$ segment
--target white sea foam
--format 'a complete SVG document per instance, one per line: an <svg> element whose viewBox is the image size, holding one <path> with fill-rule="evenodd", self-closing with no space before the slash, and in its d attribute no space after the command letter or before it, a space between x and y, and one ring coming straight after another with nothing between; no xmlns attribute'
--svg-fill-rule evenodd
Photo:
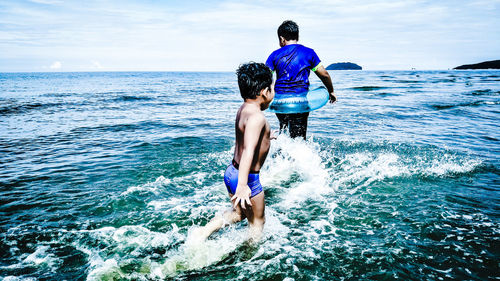
<svg viewBox="0 0 500 281"><path fill-rule="evenodd" d="M171 183L171 180L166 178L162 176L159 176L154 182L141 185L137 186L133 186L129 187L126 191L122 192L121 195L125 195L136 192L151 192L155 194L158 194L161 187L167 185Z"/></svg>
<svg viewBox="0 0 500 281"><path fill-rule="evenodd" d="M194 172L188 175L172 178L166 178L163 176L158 177L154 182L150 182L136 186L131 186L127 188L127 190L121 193L122 196L137 192L148 192L152 193L156 195L160 194L164 188L168 185L172 185L179 189L190 188L194 185L202 185L205 179L211 174L219 172L214 170L209 172Z"/></svg>
<svg viewBox="0 0 500 281"><path fill-rule="evenodd" d="M37 279L33 277L23 277L11 276L7 276L2 279L2 281L36 281Z"/></svg>
<svg viewBox="0 0 500 281"><path fill-rule="evenodd" d="M150 201L147 205L152 207L156 210L160 210L170 208L176 208L174 207L179 206L186 201L181 198L177 197L172 197L166 200L156 200Z"/></svg>
<svg viewBox="0 0 500 281"><path fill-rule="evenodd" d="M454 173L464 173L469 172L473 170L477 167L482 164L482 161L475 159L460 159L453 155L446 154L441 157L433 159L431 163L429 163L427 167L423 168L423 172L428 175L435 176L443 176Z"/></svg>
<svg viewBox="0 0 500 281"><path fill-rule="evenodd" d="M363 151L338 155L331 155L335 148L324 149L311 138L307 141L292 139L282 135L272 143L270 154L261 172L261 179L264 189L274 189L278 191L277 206L286 206L285 209L270 205L266 206L266 222L263 241L249 261L256 261L258 266L245 267L245 274L253 274L260 270L270 269L295 257L317 258L316 250L337 237L337 230L334 217L320 217L311 220L306 228L302 227L294 228L295 235L306 239L298 245L289 236L290 229L286 225L295 225L288 216L289 211L306 200L315 200L326 202L325 208L332 210L336 207L339 199L333 195L338 191L352 195L375 182L397 177L407 177L416 175L445 176L451 173L460 173L469 171L480 165L480 161L448 155L429 161L424 157L414 157L410 159L395 152L379 151ZM91 232L95 239L109 246L105 250L83 247L89 258L90 268L88 280L99 280L105 278L132 278L131 274L124 273L122 267L130 259L140 260L142 264L140 272L133 273L135 279L161 279L175 276L183 271L200 269L223 260L241 246L247 238L247 228L237 225L226 228L206 241L189 240L189 235L197 225L180 228L176 226L164 233L151 231L142 226L105 227ZM154 199L147 204L155 210L169 216L183 216L196 221L213 217L216 212L223 212L231 206L221 176L221 180L191 191L189 196ZM224 173L222 171L196 172L186 176L170 179L158 178L155 182L129 188L124 194L143 190L157 194L165 184L182 184L190 182L201 185L208 173ZM140 253L156 247L170 249L164 254L142 258ZM341 246L348 252L356 246L343 241ZM376 234L373 230L363 224L368 235ZM210 156L220 160L220 156L214 154ZM327 163L336 163L329 168ZM325 242L325 236L331 237Z"/></svg>
<svg viewBox="0 0 500 281"><path fill-rule="evenodd" d="M169 257L162 263L152 263L149 277L156 278L163 278L176 275L180 271L198 269L206 266L221 260L245 241L246 237L246 232L233 226L223 231L219 238L202 241L195 239L187 239L181 247L173 253L168 253Z"/></svg>
<svg viewBox="0 0 500 281"><path fill-rule="evenodd" d="M199 269L219 261L226 257L248 239L248 229L234 225L226 228L219 231L219 235L215 235L215 238L211 238L204 241L197 240L195 237L188 236L185 242L174 255L163 263L157 265L161 270L153 270L157 273L161 272L164 275L155 275L154 277L164 278L166 276L172 276L178 274L178 269L187 270ZM282 249L283 243L287 236L289 229L280 222L287 219L284 216L277 213L271 208L267 208L266 213L266 223L263 235L263 244L252 259L255 259L262 255L271 251L275 251Z"/></svg>
<svg viewBox="0 0 500 281"><path fill-rule="evenodd" d="M350 154L346 154L340 162L336 165L335 169L336 173L332 185L336 187L345 188L351 188L348 193L352 194L374 182L397 177L424 176L446 176L456 173L464 173L472 171L482 163L480 160L469 158L461 158L457 156L449 154L439 155L429 160L428 157L414 156L410 159L392 152L358 152Z"/></svg>
<svg viewBox="0 0 500 281"><path fill-rule="evenodd" d="M382 180L386 178L390 178L409 174L409 169L403 165L399 161L399 156L393 153L384 153L377 155L368 152L364 153L347 154L342 161L338 164L339 172L334 183L338 187L354 185L354 188L350 189L349 193L353 194L359 189L369 185L374 182Z"/></svg>
<svg viewBox="0 0 500 281"><path fill-rule="evenodd" d="M31 264L35 266L45 266L49 267L54 273L56 271L58 266L61 262L54 254L50 253L49 252L50 246L46 245L39 245L34 252L25 257L22 261L22 263L27 264Z"/></svg>
<svg viewBox="0 0 500 281"><path fill-rule="evenodd" d="M122 263L126 263L128 258L137 258L144 250L159 247L167 247L183 237L179 233L179 229L176 225L172 225L172 229L166 233L152 231L142 226L130 225L117 228L111 227L104 227L99 229L80 232L88 234L101 244L108 245L106 249L101 250L76 243L75 247L79 250L87 254L90 265L87 280L97 280L123 278L128 275L121 269Z"/></svg>
<svg viewBox="0 0 500 281"><path fill-rule="evenodd" d="M268 187L282 189L282 184L295 176L299 179L292 183L284 192L284 204L290 204L294 202L298 202L334 191L333 187L328 183L330 170L326 168L320 155L320 146L311 139L308 142L300 139L292 139L284 135L280 135L272 144L271 148L270 155L262 172L262 181L264 188Z"/></svg>
<svg viewBox="0 0 500 281"><path fill-rule="evenodd" d="M182 214L189 216L190 219L197 220L201 217L206 217L214 215L214 213L224 211L229 208L230 208L231 204L224 184L222 180L211 185L207 185L193 190L190 196L176 197L172 197L165 199L157 200L153 200L147 203L148 206L154 208L155 211L163 213L168 216L174 216L176 217Z"/></svg>
<svg viewBox="0 0 500 281"><path fill-rule="evenodd" d="M153 247L164 247L169 245L180 238L179 230L176 225L172 225L172 230L165 233L152 231L142 226L136 225L127 225L118 228L112 227L104 227L99 229L88 231L93 237L100 241L105 242L108 244L113 245L113 249L120 252L129 249L141 250L141 249Z"/></svg>
<svg viewBox="0 0 500 281"><path fill-rule="evenodd" d="M172 229L164 233L152 231L142 226L104 227L99 229L87 231L80 231L80 233L89 235L107 247L103 249L76 244L77 249L87 254L89 262L89 272L87 280L119 279L121 278L130 279L131 275L126 273L123 268L131 258L142 263L140 272L134 272L134 278L139 280L144 279L161 279L175 276L183 271L199 269L220 261L229 255L245 242L248 237L248 228L237 225L226 227L209 239L202 241L195 239L190 235L197 226L192 226L187 229L187 234L182 234L177 226L173 225ZM272 249L281 249L289 229L280 222L287 218L275 212L272 208L268 208L266 217L267 221L263 238L265 248ZM157 247L165 248L182 241L181 245L174 247L161 256L143 258L139 258L142 253ZM255 256L260 256L268 251L259 251Z"/></svg>
<svg viewBox="0 0 500 281"><path fill-rule="evenodd" d="M87 276L87 280L114 280L125 277L125 273L119 268L117 261L113 258L108 259L104 260L97 255L93 255L90 261L90 266L91 270Z"/></svg>
<svg viewBox="0 0 500 281"><path fill-rule="evenodd" d="M0 266L0 270L10 270L22 268L29 266L30 267L35 267L40 268L45 271L49 270L54 273L57 271L62 263L62 260L57 257L52 253L50 253L50 245L38 245L33 253L29 254L24 254L17 257L18 262L11 264L7 266ZM0 280L25 281L38 280L32 277L14 276L7 276L5 277L0 277Z"/></svg>

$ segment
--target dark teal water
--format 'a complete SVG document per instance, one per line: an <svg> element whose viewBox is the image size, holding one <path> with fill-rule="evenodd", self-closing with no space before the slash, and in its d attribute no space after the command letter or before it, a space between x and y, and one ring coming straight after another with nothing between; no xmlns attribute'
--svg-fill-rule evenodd
<svg viewBox="0 0 500 281"><path fill-rule="evenodd" d="M310 114L308 141L294 141L282 135L272 143L271 151L260 176L265 187L267 221L263 241L257 245L246 244L246 223L224 229L204 243L192 243L187 239L191 231L230 206L222 179L223 173L232 157L234 116L241 102L234 73L0 73L0 279L11 280L386 280L500 280L500 71L331 71L339 101ZM276 116L266 112L272 127L277 128ZM321 83L315 77L311 83L317 87Z"/></svg>

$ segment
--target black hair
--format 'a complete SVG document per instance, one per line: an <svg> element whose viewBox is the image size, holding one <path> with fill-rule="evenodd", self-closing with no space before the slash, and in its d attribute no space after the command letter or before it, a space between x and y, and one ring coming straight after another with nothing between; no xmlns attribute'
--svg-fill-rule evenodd
<svg viewBox="0 0 500 281"><path fill-rule="evenodd" d="M261 90L267 87L271 87L272 81L272 72L265 64L261 63L250 62L242 65L238 68L236 73L238 78L238 83L241 95L243 99L255 99L259 95Z"/></svg>
<svg viewBox="0 0 500 281"><path fill-rule="evenodd" d="M299 29L298 25L294 22L290 20L285 20L279 27L277 32L279 37L280 36L284 37L287 41L290 40L298 40L299 38Z"/></svg>

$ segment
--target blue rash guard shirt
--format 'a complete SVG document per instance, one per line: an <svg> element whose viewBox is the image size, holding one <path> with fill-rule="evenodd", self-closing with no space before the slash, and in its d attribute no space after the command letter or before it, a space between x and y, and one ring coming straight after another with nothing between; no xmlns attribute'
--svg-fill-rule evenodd
<svg viewBox="0 0 500 281"><path fill-rule="evenodd" d="M299 44L290 44L282 47L274 51L267 59L266 64L272 71L276 71L277 77L275 88L276 98L288 96L299 96L306 95L309 89L309 78L310 70L316 71L321 62L314 50Z"/></svg>

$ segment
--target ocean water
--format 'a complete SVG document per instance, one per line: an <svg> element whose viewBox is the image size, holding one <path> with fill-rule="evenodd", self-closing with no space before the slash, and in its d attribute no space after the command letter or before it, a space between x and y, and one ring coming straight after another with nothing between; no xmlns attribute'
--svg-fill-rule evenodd
<svg viewBox="0 0 500 281"><path fill-rule="evenodd" d="M339 102L310 113L307 141L293 140L282 134L272 142L271 151L261 173L267 204L264 237L259 244L247 244L247 224L243 223L223 229L205 242L193 242L189 237L194 229L230 207L222 176L232 157L234 142L234 118L241 101L234 73L117 72L113 73L0 73L0 279L7 280L380 280L500 280L500 71L331 71ZM272 128L277 128L277 118L265 111ZM320 81L312 76L312 86L320 86Z"/></svg>

